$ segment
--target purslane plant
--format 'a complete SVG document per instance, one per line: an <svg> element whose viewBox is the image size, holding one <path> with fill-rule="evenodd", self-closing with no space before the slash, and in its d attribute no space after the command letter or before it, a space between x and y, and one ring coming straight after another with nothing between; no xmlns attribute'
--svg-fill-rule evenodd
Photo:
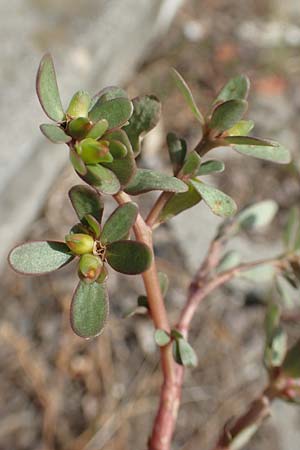
<svg viewBox="0 0 300 450"><path fill-rule="evenodd" d="M62 107L52 57L47 53L41 61L37 76L37 92L43 110L53 123L41 124L41 131L52 143L68 145L71 166L86 184L74 185L69 192L70 200L79 220L71 229L63 241L45 241L24 243L14 248L9 255L9 262L15 271L32 275L49 273L77 259L78 285L73 296L70 311L71 325L75 333L84 338L97 337L103 330L108 315L107 264L120 273L141 274L146 292L138 298L138 307L143 305L154 325L154 338L160 349L163 380L158 411L148 445L151 450L170 450L179 405L184 368L197 365L197 355L188 341L188 330L199 303L216 288L237 276L250 276L252 269L266 267L271 269L280 296L286 295L279 278L284 278L297 287L299 277L300 221L293 210L285 233L286 251L281 255L269 260L240 264L237 255L232 252L224 253L224 248L230 238L243 229L255 229L267 224L276 213L276 203L267 200L238 212L234 199L204 181L206 175L224 171L224 162L205 157L212 148L225 147L245 155L284 164L291 160L287 149L274 141L248 136L254 126L253 121L245 119L249 82L246 76L237 76L227 83L214 101L208 114L204 116L200 111L187 84L175 69L171 74L198 124L201 136L195 148L189 149L185 140L170 132L167 137L167 144L173 175L138 167L136 158L142 150L142 139L158 122L161 110L159 101L153 94L130 99L123 89L115 86L107 87L92 97L85 91L76 92L65 111ZM219 229L207 255L191 283L186 302L175 327L170 325L164 302L168 282L166 274L157 272L153 247L153 229L203 200L212 212L227 219ZM269 383L262 395L250 406L249 411L221 434L216 449L239 449L247 441L267 414L270 403L275 397L297 402L300 390L299 342L288 349L286 335L280 324L280 306L272 301L268 308L266 320L266 344L264 362L269 374ZM132 201L132 196L143 194L150 191L161 191L145 219L141 216L138 205ZM102 226L105 195L111 195L119 205Z"/></svg>

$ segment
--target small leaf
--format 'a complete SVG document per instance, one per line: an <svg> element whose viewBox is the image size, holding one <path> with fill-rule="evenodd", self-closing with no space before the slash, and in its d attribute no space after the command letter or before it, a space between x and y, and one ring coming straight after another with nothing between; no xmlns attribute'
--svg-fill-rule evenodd
<svg viewBox="0 0 300 450"><path fill-rule="evenodd" d="M275 271L274 266L265 264L266 265L260 265L256 267L249 269L241 271L239 274L240 277L256 283L259 282L269 282L274 279Z"/></svg>
<svg viewBox="0 0 300 450"><path fill-rule="evenodd" d="M63 110L59 94L56 77L53 61L51 55L48 53L43 56L43 57L40 63L37 75L36 84L37 94L41 105L44 111L49 118L57 122L60 122L64 120L65 114Z"/></svg>
<svg viewBox="0 0 300 450"><path fill-rule="evenodd" d="M84 163L76 151L72 148L70 148L69 156L70 160L71 163L76 172L83 176L87 174L87 169Z"/></svg>
<svg viewBox="0 0 300 450"><path fill-rule="evenodd" d="M238 122L237 122L233 127L228 130L227 131L228 136L247 136L254 127L255 123L251 120L242 120Z"/></svg>
<svg viewBox="0 0 300 450"><path fill-rule="evenodd" d="M175 359L177 363L186 367L196 367L198 363L198 359L196 354L195 352L189 343L183 338L180 338L175 340Z"/></svg>
<svg viewBox="0 0 300 450"><path fill-rule="evenodd" d="M274 218L278 210L278 206L276 202L272 200L263 200L265 201L258 202L250 206L245 208L238 213L235 219L240 228L250 230L258 229L269 225Z"/></svg>
<svg viewBox="0 0 300 450"><path fill-rule="evenodd" d="M267 343L269 344L272 340L274 333L274 332L279 325L280 321L281 311L280 307L276 303L270 302L269 303L266 311L265 322L264 320L264 325L266 336Z"/></svg>
<svg viewBox="0 0 300 450"><path fill-rule="evenodd" d="M93 215L87 214L84 216L83 223L87 222L86 223L88 224L89 228L92 232L94 234L95 238L99 238L101 232L101 228L99 223L98 220L95 219Z"/></svg>
<svg viewBox="0 0 300 450"><path fill-rule="evenodd" d="M86 118L84 117L80 117L70 121L68 125L68 131L71 136L76 139L81 139L85 137L91 127L90 121Z"/></svg>
<svg viewBox="0 0 300 450"><path fill-rule="evenodd" d="M83 281L80 281L74 294L70 312L71 325L75 333L79 336L87 339L100 335L106 323L109 311L108 296L105 284L100 284L95 282L91 284L88 284Z"/></svg>
<svg viewBox="0 0 300 450"><path fill-rule="evenodd" d="M112 162L113 158L109 151L109 145L107 141L97 141L91 138L86 138L76 145L77 152L82 160L87 164L95 164L105 162Z"/></svg>
<svg viewBox="0 0 300 450"><path fill-rule="evenodd" d="M82 221L86 215L92 215L100 224L102 218L104 206L102 199L95 191L87 186L83 185L77 185L72 187L69 191L69 197L71 201L73 207L80 221Z"/></svg>
<svg viewBox="0 0 300 450"><path fill-rule="evenodd" d="M233 149L240 153L245 155L250 156L257 158L271 161L276 163L285 164L289 163L291 161L291 157L289 151L284 147L277 143L273 141L264 141L256 138L248 137L232 137L234 136L224 138L224 141L229 142Z"/></svg>
<svg viewBox="0 0 300 450"><path fill-rule="evenodd" d="M128 194L132 195L136 195L150 191L157 190L165 191L170 192L185 192L188 188L186 184L180 180L174 177L158 172L146 169L137 169L136 174L127 186L125 190Z"/></svg>
<svg viewBox="0 0 300 450"><path fill-rule="evenodd" d="M173 167L173 171L175 175L178 173L182 166L184 162L186 155L187 151L187 147L186 143L184 139L180 139L173 133L168 133L167 138L167 143L170 159Z"/></svg>
<svg viewBox="0 0 300 450"><path fill-rule="evenodd" d="M56 125L52 124L41 124L40 127L42 133L52 142L57 144L64 143L68 143L72 138L65 133L63 129Z"/></svg>
<svg viewBox="0 0 300 450"><path fill-rule="evenodd" d="M287 336L282 328L279 327L274 331L272 339L269 345L265 347L264 357L264 361L267 367L271 368L272 367L280 367L285 357L287 349Z"/></svg>
<svg viewBox="0 0 300 450"><path fill-rule="evenodd" d="M133 151L136 156L140 153L141 148L141 138L147 133L153 129L157 124L159 120L161 112L161 105L159 101L155 96L151 95L145 95L147 96L137 97L132 100L133 106L133 113L129 121L129 124L124 127L124 129L128 136L132 146Z"/></svg>
<svg viewBox="0 0 300 450"><path fill-rule="evenodd" d="M286 249L290 251L294 250L295 246L296 243L299 238L297 239L298 234L299 236L300 228L300 218L299 209L296 207L292 207L289 213L288 219L283 235L283 239Z"/></svg>
<svg viewBox="0 0 300 450"><path fill-rule="evenodd" d="M183 78L176 69L172 68L172 76L178 89L179 89L185 99L185 100L193 114L196 119L202 124L204 124L204 119L196 104L191 91L187 84Z"/></svg>
<svg viewBox="0 0 300 450"><path fill-rule="evenodd" d="M106 119L108 123L108 129L120 127L128 121L132 114L133 110L133 106L131 101L126 98L116 98L102 103L101 99L98 100L91 110L89 114L89 119L94 122L97 122L101 119Z"/></svg>
<svg viewBox="0 0 300 450"><path fill-rule="evenodd" d="M104 134L107 130L109 125L107 120L105 119L100 119L99 121L95 123L89 131L86 136L88 138L96 139L96 140L103 136Z"/></svg>
<svg viewBox="0 0 300 450"><path fill-rule="evenodd" d="M100 102L104 102L117 98L124 98L128 99L128 97L127 92L123 89L117 86L108 86L99 91L93 98L90 107L90 111L98 101Z"/></svg>
<svg viewBox="0 0 300 450"><path fill-rule="evenodd" d="M117 141L124 145L127 151L125 155L118 159L116 152L116 148L111 148L114 153L114 161L110 163L104 163L103 165L112 171L117 177L120 183L121 187L125 187L134 175L136 171L136 165L134 155L128 138L126 134L123 130L117 130L107 133L105 136L109 143L110 149L112 141L115 145L116 141Z"/></svg>
<svg viewBox="0 0 300 450"><path fill-rule="evenodd" d="M83 280L90 283L96 281L98 278L101 272L103 265L103 263L100 258L94 255L90 254L85 254L80 257L79 268L79 277L85 279Z"/></svg>
<svg viewBox="0 0 300 450"><path fill-rule="evenodd" d="M14 248L10 253L8 259L10 264L15 271L24 274L42 274L51 272L60 268L72 261L74 257L65 243L53 241L34 241L32 242L24 243Z"/></svg>
<svg viewBox="0 0 300 450"><path fill-rule="evenodd" d="M215 103L222 101L222 102L235 99L247 99L249 91L250 86L250 82L247 76L243 75L239 75L229 80L223 88L222 88L215 101Z"/></svg>
<svg viewBox="0 0 300 450"><path fill-rule="evenodd" d="M158 346L161 347L165 346L170 343L171 339L169 334L165 331L161 329L156 329L154 336L155 341Z"/></svg>
<svg viewBox="0 0 300 450"><path fill-rule="evenodd" d="M247 110L248 104L245 100L239 100L229 100L217 106L216 107L213 112L209 123L209 127L213 130L219 134L229 129L239 121L243 116Z"/></svg>
<svg viewBox="0 0 300 450"><path fill-rule="evenodd" d="M69 117L76 118L85 118L87 117L91 101L91 98L88 92L81 90L77 92L76 92L72 98L69 105L66 113Z"/></svg>
<svg viewBox="0 0 300 450"><path fill-rule="evenodd" d="M124 240L120 241L114 242L107 246L106 258L108 262L116 271L127 274L139 274L145 271L150 267L152 259L151 251L148 246L140 242Z"/></svg>
<svg viewBox="0 0 300 450"><path fill-rule="evenodd" d="M115 209L115 210L107 220L104 226L100 239L101 243L106 244L121 240L127 237L129 232L131 228L135 223L138 212L138 207L135 203L129 202L122 205Z"/></svg>
<svg viewBox="0 0 300 450"><path fill-rule="evenodd" d="M229 196L215 188L203 183L198 180L194 179L195 180L191 180L191 183L201 196L206 204L207 204L214 214L223 217L228 217L234 215L236 211L237 207L233 199L232 200Z"/></svg>
<svg viewBox="0 0 300 450"><path fill-rule="evenodd" d="M196 174L200 166L201 162L201 158L197 153L196 151L191 151L187 156L182 168L182 174L184 175L188 175L192 176Z"/></svg>
<svg viewBox="0 0 300 450"><path fill-rule="evenodd" d="M216 173L223 172L225 168L225 164L221 161L215 160L208 160L204 162L203 162L197 172L197 176L201 176L206 175L213 173Z"/></svg>
<svg viewBox="0 0 300 450"><path fill-rule="evenodd" d="M162 272L158 272L158 276L160 288L161 292L163 297L165 297L167 293L169 285L169 279L166 273Z"/></svg>
<svg viewBox="0 0 300 450"><path fill-rule="evenodd" d="M221 259L216 269L217 273L220 273L230 269L236 266L240 263L240 256L238 252L231 250L233 251L228 251Z"/></svg>
<svg viewBox="0 0 300 450"><path fill-rule="evenodd" d="M71 233L65 236L65 240L67 245L73 253L77 255L81 255L87 253L91 253L93 250L94 245L94 241L93 237L87 234L81 233Z"/></svg>
<svg viewBox="0 0 300 450"><path fill-rule="evenodd" d="M188 187L188 191L183 193L176 194L169 199L165 206L161 211L158 218L158 223L162 223L168 220L182 212L194 206L200 202L202 198L201 196L189 182Z"/></svg>
<svg viewBox="0 0 300 450"><path fill-rule="evenodd" d="M117 193L120 189L120 184L118 179L114 173L110 170L103 166L99 164L95 165L87 165L87 174L84 178L85 181L95 187L101 192L105 194L113 195Z"/></svg>
<svg viewBox="0 0 300 450"><path fill-rule="evenodd" d="M110 140L109 142L109 146L110 152L112 155L114 159L120 159L124 158L127 154L128 153L127 148L121 141L117 140Z"/></svg>
<svg viewBox="0 0 300 450"><path fill-rule="evenodd" d="M299 379L300 377L300 340L298 340L288 351L282 366L282 370L283 374L287 376L292 378Z"/></svg>

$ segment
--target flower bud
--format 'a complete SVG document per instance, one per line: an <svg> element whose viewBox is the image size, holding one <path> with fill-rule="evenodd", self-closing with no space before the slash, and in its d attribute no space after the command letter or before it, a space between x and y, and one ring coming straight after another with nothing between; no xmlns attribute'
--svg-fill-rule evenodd
<svg viewBox="0 0 300 450"><path fill-rule="evenodd" d="M77 91L79 92L75 93L70 102L69 106L67 110L67 115L70 117L74 118L83 117L87 117L88 115L89 107L91 102L91 98L89 94L85 91Z"/></svg>
<svg viewBox="0 0 300 450"><path fill-rule="evenodd" d="M76 234L70 234L66 235L65 239L66 243L72 252L77 255L81 255L92 252L94 244L94 239L90 236L86 234L78 233L74 233Z"/></svg>
<svg viewBox="0 0 300 450"><path fill-rule="evenodd" d="M86 281L91 282L95 281L99 276L101 272L103 265L103 264L100 258L91 254L85 254L80 257L79 267L80 275L82 275Z"/></svg>

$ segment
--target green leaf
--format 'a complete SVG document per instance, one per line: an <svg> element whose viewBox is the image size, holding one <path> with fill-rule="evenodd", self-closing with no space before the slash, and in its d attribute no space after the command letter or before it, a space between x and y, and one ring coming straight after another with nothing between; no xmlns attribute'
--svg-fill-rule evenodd
<svg viewBox="0 0 300 450"><path fill-rule="evenodd" d="M265 201L258 202L250 206L245 208L238 213L235 219L240 228L245 229L252 230L261 228L269 225L274 218L278 210L278 206L276 202L272 200L263 200Z"/></svg>
<svg viewBox="0 0 300 450"><path fill-rule="evenodd" d="M141 147L141 141L142 137L156 126L159 120L161 112L161 105L159 101L155 96L151 95L146 95L141 97L137 97L132 100L133 106L133 113L129 121L129 124L124 127L124 129L128 136L132 146L133 151L136 156L140 153Z"/></svg>
<svg viewBox="0 0 300 450"><path fill-rule="evenodd" d="M52 124L41 124L40 127L41 131L44 135L46 137L52 142L57 144L64 143L68 143L72 138L65 133L63 129L56 125Z"/></svg>
<svg viewBox="0 0 300 450"><path fill-rule="evenodd" d="M74 185L69 191L69 197L71 201L73 207L80 221L82 221L86 215L92 215L100 224L102 217L104 208L104 204L102 198L94 190L87 186L83 185Z"/></svg>
<svg viewBox="0 0 300 450"><path fill-rule="evenodd" d="M65 240L68 246L73 253L77 255L82 255L86 253L90 253L93 251L94 245L94 241L93 237L88 234L82 233L72 233L74 232L70 233L65 236Z"/></svg>
<svg viewBox="0 0 300 450"><path fill-rule="evenodd" d="M116 271L127 274L139 274L145 271L150 267L152 259L152 255L151 251L148 246L140 242L124 240L120 241L114 242L107 246L106 258L108 262Z"/></svg>
<svg viewBox="0 0 300 450"><path fill-rule="evenodd" d="M158 276L160 288L161 292L163 297L165 297L167 293L169 285L169 279L166 273L162 272L158 272Z"/></svg>
<svg viewBox="0 0 300 450"><path fill-rule="evenodd" d="M243 100L229 100L222 103L215 108L213 112L209 123L209 127L213 130L219 134L229 129L234 125L242 118L245 113L247 109L248 105L247 101Z"/></svg>
<svg viewBox="0 0 300 450"><path fill-rule="evenodd" d="M172 68L172 76L178 89L179 89L185 99L186 102L194 116L203 126L204 123L204 119L196 104L191 91L187 84L183 78L176 69Z"/></svg>
<svg viewBox="0 0 300 450"><path fill-rule="evenodd" d="M99 238L101 231L101 227L99 221L95 219L93 215L89 214L86 214L83 219L83 223L87 223L89 228L92 232L95 238Z"/></svg>
<svg viewBox="0 0 300 450"><path fill-rule="evenodd" d="M53 61L51 55L48 53L43 56L43 57L40 63L38 71L36 80L36 84L37 94L41 105L44 111L49 118L55 121L60 122L64 120L65 116L62 106L57 84L56 76Z"/></svg>
<svg viewBox="0 0 300 450"><path fill-rule="evenodd" d="M80 257L79 268L79 275L82 280L82 277L84 281L89 283L93 282L97 280L101 272L103 265L103 263L101 259L97 256L90 254L84 254Z"/></svg>
<svg viewBox="0 0 300 450"><path fill-rule="evenodd" d="M85 137L91 127L90 121L86 118L84 117L80 117L70 121L68 125L68 131L71 136L76 139L81 139Z"/></svg>
<svg viewBox="0 0 300 450"><path fill-rule="evenodd" d="M170 192L185 192L188 188L186 184L180 180L172 176L146 169L137 169L136 174L127 186L125 190L128 194L132 195L136 195L150 191L157 190L165 191Z"/></svg>
<svg viewBox="0 0 300 450"><path fill-rule="evenodd" d="M170 159L173 167L173 171L175 175L178 173L182 166L186 157L187 149L186 141L183 139L178 138L174 133L168 133L167 138L167 143Z"/></svg>
<svg viewBox="0 0 300 450"><path fill-rule="evenodd" d="M8 259L10 264L15 271L24 274L42 274L54 271L62 267L71 261L74 257L65 243L53 241L34 241L32 242L24 243L14 248L10 253Z"/></svg>
<svg viewBox="0 0 300 450"><path fill-rule="evenodd" d="M115 210L107 220L104 226L100 239L101 243L106 244L121 240L127 237L129 233L131 228L135 223L138 212L138 207L135 203L129 202L122 205L115 209Z"/></svg>
<svg viewBox="0 0 300 450"><path fill-rule="evenodd" d="M266 335L266 339L268 344L271 343L274 333L274 331L278 328L280 321L281 312L281 308L276 303L270 302L269 303L266 312L264 324L264 327Z"/></svg>
<svg viewBox="0 0 300 450"><path fill-rule="evenodd" d="M155 332L154 337L156 344L160 347L166 346L166 345L170 343L171 339L169 334L165 331L161 329L156 329Z"/></svg>
<svg viewBox="0 0 300 450"><path fill-rule="evenodd" d="M175 359L177 363L186 367L196 367L198 363L198 359L197 356L195 352L189 343L183 338L179 338L174 341L175 348Z"/></svg>
<svg viewBox="0 0 300 450"><path fill-rule="evenodd" d="M99 91L93 98L90 107L90 111L98 101L100 102L104 102L117 98L124 98L128 99L128 97L127 92L123 89L117 86L108 86Z"/></svg>
<svg viewBox="0 0 300 450"><path fill-rule="evenodd" d="M233 126L233 127L228 130L227 131L228 136L247 136L254 127L255 123L251 120L242 120L238 122Z"/></svg>
<svg viewBox="0 0 300 450"><path fill-rule="evenodd" d="M300 377L300 340L298 340L288 351L282 366L282 370L283 374L287 376L292 378L299 379Z"/></svg>
<svg viewBox="0 0 300 450"><path fill-rule="evenodd" d="M287 334L282 328L278 327L274 332L270 345L265 347L264 357L264 361L267 367L280 367L285 357L287 350Z"/></svg>
<svg viewBox="0 0 300 450"><path fill-rule="evenodd" d="M213 187L203 183L198 180L194 179L195 180L191 180L191 183L197 191L200 194L204 201L214 214L223 217L228 217L234 215L237 209L237 207L233 199L221 191Z"/></svg>
<svg viewBox="0 0 300 450"><path fill-rule="evenodd" d="M107 320L109 309L108 296L105 284L100 284L95 282L91 284L88 284L83 281L80 281L74 294L72 301L70 313L71 327L78 336L88 339L100 335L103 330Z"/></svg>
<svg viewBox="0 0 300 450"><path fill-rule="evenodd" d="M108 141L111 149L111 143L118 141L126 147L127 151L126 155L122 156L121 158L117 158L116 149L112 147L112 151L116 157L113 162L102 164L111 170L117 177L120 183L121 187L126 186L133 177L136 171L136 165L134 156L131 145L128 138L126 134L123 130L116 130L106 134L105 137Z"/></svg>
<svg viewBox="0 0 300 450"><path fill-rule="evenodd" d="M300 218L299 209L296 207L292 207L289 212L288 220L283 234L283 239L285 246L288 251L291 251L295 249L296 242L299 241L300 225Z"/></svg>
<svg viewBox="0 0 300 450"><path fill-rule="evenodd" d="M225 168L225 164L221 161L215 160L208 160L204 162L203 162L197 172L197 176L201 176L206 175L213 173L216 173L223 172Z"/></svg>
<svg viewBox="0 0 300 450"><path fill-rule="evenodd" d="M80 118L85 118L87 117L91 101L91 98L88 92L81 90L77 92L76 92L72 98L69 105L66 113L68 117L77 118L82 117Z"/></svg>
<svg viewBox="0 0 300 450"><path fill-rule="evenodd" d="M229 80L221 90L216 99L215 103L222 101L222 102L235 99L247 99L249 91L250 86L250 82L247 76L243 75L239 75Z"/></svg>
<svg viewBox="0 0 300 450"><path fill-rule="evenodd" d="M276 163L285 164L289 163L291 161L291 157L289 151L284 147L277 143L273 141L268 141L250 137L245 137L233 136L224 138L224 141L229 142L233 149L240 153L245 155L250 156L261 159L272 161Z"/></svg>
<svg viewBox="0 0 300 450"><path fill-rule="evenodd" d="M121 141L117 140L110 140L109 142L109 146L110 152L112 155L114 159L120 159L124 158L127 154L128 152L127 147Z"/></svg>
<svg viewBox="0 0 300 450"><path fill-rule="evenodd" d="M158 218L158 223L162 223L170 219L180 213L194 206L200 202L202 198L201 196L189 182L188 187L188 191L183 193L176 194L169 199L165 206L161 211Z"/></svg>
<svg viewBox="0 0 300 450"><path fill-rule="evenodd" d="M91 138L86 138L76 145L77 152L82 160L87 164L95 164L105 162L112 162L113 158L109 151L108 141L97 141Z"/></svg>
<svg viewBox="0 0 300 450"><path fill-rule="evenodd" d="M87 165L87 174L84 178L85 181L95 187L102 193L112 195L116 194L120 189L120 184L118 179L114 173L110 170L103 166L99 164L95 165Z"/></svg>
<svg viewBox="0 0 300 450"><path fill-rule="evenodd" d="M182 168L182 174L184 175L188 175L192 176L196 174L200 166L201 162L201 158L197 153L196 151L191 151L187 156Z"/></svg>
<svg viewBox="0 0 300 450"><path fill-rule="evenodd" d="M69 155L70 161L72 165L76 172L83 176L87 174L87 169L84 163L76 151L72 148L70 148Z"/></svg>
<svg viewBox="0 0 300 450"><path fill-rule="evenodd" d="M271 265L264 264L266 265L260 265L256 267L250 269L244 270L239 273L239 277L243 278L249 281L251 281L255 283L260 282L269 282L274 279L275 271L274 267Z"/></svg>
<svg viewBox="0 0 300 450"><path fill-rule="evenodd" d="M91 110L89 114L89 119L94 122L97 122L101 119L106 119L108 122L108 129L120 127L128 121L132 114L133 110L133 106L131 101L126 98L116 98L102 103L101 99L98 100Z"/></svg>
<svg viewBox="0 0 300 450"><path fill-rule="evenodd" d="M230 269L236 266L240 263L240 254L233 250L226 253L224 255L221 259L216 269L217 273L220 273Z"/></svg>
<svg viewBox="0 0 300 450"><path fill-rule="evenodd" d="M96 140L103 136L104 134L107 130L109 125L107 120L105 119L100 119L99 121L95 123L89 131L86 136L88 138L96 139Z"/></svg>

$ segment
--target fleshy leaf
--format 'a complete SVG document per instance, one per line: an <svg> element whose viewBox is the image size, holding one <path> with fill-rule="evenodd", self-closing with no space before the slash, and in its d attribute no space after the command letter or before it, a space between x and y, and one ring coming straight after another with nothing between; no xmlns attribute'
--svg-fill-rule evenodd
<svg viewBox="0 0 300 450"><path fill-rule="evenodd" d="M41 105L44 111L49 118L55 121L60 122L64 120L65 114L63 110L57 84L56 76L53 61L51 55L48 53L43 56L43 57L40 63L38 71L36 80L36 84L37 94Z"/></svg>
<svg viewBox="0 0 300 450"><path fill-rule="evenodd" d="M15 271L25 274L42 274L54 271L62 267L71 261L74 257L65 243L53 241L34 241L32 242L24 243L14 248L10 253L8 258L10 264Z"/></svg>
<svg viewBox="0 0 300 450"><path fill-rule="evenodd" d="M244 229L256 229L267 226L272 221L276 214L278 210L278 206L276 202L272 200L263 200L265 201L258 202L244 209L238 213L235 219L240 227Z"/></svg>
<svg viewBox="0 0 300 450"><path fill-rule="evenodd" d="M105 119L100 119L99 121L94 124L87 134L86 137L94 139L96 139L96 140L103 136L103 134L107 131L108 127L108 121Z"/></svg>
<svg viewBox="0 0 300 450"><path fill-rule="evenodd" d="M89 228L92 232L95 237L95 238L99 238L101 232L101 228L100 224L98 220L96 220L94 216L90 214L87 214L84 216L83 223L87 223Z"/></svg>
<svg viewBox="0 0 300 450"><path fill-rule="evenodd" d="M242 118L246 111L248 105L247 101L243 100L239 100L229 100L217 106L216 107L213 112L209 123L209 127L213 130L219 134L229 129L234 125Z"/></svg>
<svg viewBox="0 0 300 450"><path fill-rule="evenodd" d="M123 89L117 86L108 86L99 91L93 98L90 107L90 111L98 101L103 102L117 98L124 98L128 99L128 97L127 92Z"/></svg>
<svg viewBox="0 0 300 450"><path fill-rule="evenodd" d="M161 105L159 101L155 96L151 95L145 95L147 96L137 97L132 100L133 106L133 113L129 121L129 124L124 127L124 129L128 136L132 146L133 151L136 156L140 153L141 138L147 133L155 127L159 120L161 112Z"/></svg>
<svg viewBox="0 0 300 450"><path fill-rule="evenodd" d="M175 194L166 204L160 213L158 219L158 223L164 222L170 219L180 213L192 207L201 201L202 197L190 183L187 192Z"/></svg>
<svg viewBox="0 0 300 450"><path fill-rule="evenodd" d="M182 94L186 101L195 118L202 124L204 124L204 119L196 104L191 91L187 84L181 75L180 75L176 69L172 68L172 76L174 80L176 85Z"/></svg>
<svg viewBox="0 0 300 450"><path fill-rule="evenodd" d="M174 343L175 347L175 359L177 363L186 367L196 367L198 363L198 359L196 354L195 352L189 343L183 338L177 338Z"/></svg>
<svg viewBox="0 0 300 450"><path fill-rule="evenodd" d="M128 121L132 114L133 110L133 106L131 101L126 98L114 98L114 99L104 102L102 102L100 98L93 107L89 113L89 119L94 122L97 122L101 119L106 119L108 122L108 129L120 127Z"/></svg>
<svg viewBox="0 0 300 450"><path fill-rule="evenodd" d="M90 283L96 281L100 274L103 266L103 264L102 260L98 257L94 255L90 254L85 254L80 257L79 268L79 277L85 281L86 282Z"/></svg>
<svg viewBox="0 0 300 450"><path fill-rule="evenodd" d="M285 357L287 350L287 334L282 328L278 327L274 332L271 343L265 350L265 362L268 367L280 367Z"/></svg>
<svg viewBox="0 0 300 450"><path fill-rule="evenodd" d="M178 138L174 133L168 133L167 138L167 144L170 158L173 168L174 174L176 175L178 173L182 166L184 162L186 156L187 148L186 141L183 139Z"/></svg>
<svg viewBox="0 0 300 450"><path fill-rule="evenodd" d="M81 90L77 92L76 92L72 98L68 107L67 112L66 112L69 117L76 118L85 118L87 117L91 101L91 98L88 92Z"/></svg>
<svg viewBox="0 0 300 450"><path fill-rule="evenodd" d="M52 142L57 144L64 143L68 143L72 138L65 133L63 129L56 125L52 124L41 124L40 127L41 131L44 135L46 137Z"/></svg>
<svg viewBox="0 0 300 450"><path fill-rule="evenodd" d="M117 193L120 189L120 184L118 179L114 173L110 170L103 166L99 164L95 165L87 165L87 174L83 179L89 184L96 187L99 191L105 194L113 195Z"/></svg>
<svg viewBox="0 0 300 450"><path fill-rule="evenodd" d="M255 123L251 120L242 120L238 122L233 126L233 127L228 130L227 131L228 136L247 136L254 127Z"/></svg>
<svg viewBox="0 0 300 450"><path fill-rule="evenodd" d="M161 329L156 329L154 336L155 341L158 346L162 347L168 345L171 340L171 338L169 334L165 331Z"/></svg>
<svg viewBox="0 0 300 450"><path fill-rule="evenodd" d="M223 172L225 168L225 164L221 161L215 160L208 160L204 162L203 162L197 172L197 176L207 175L213 173L218 173Z"/></svg>
<svg viewBox="0 0 300 450"><path fill-rule="evenodd" d="M200 166L201 162L201 158L196 151L191 151L187 156L182 168L182 174L184 175L188 175L192 176L196 174Z"/></svg>
<svg viewBox="0 0 300 450"><path fill-rule="evenodd" d="M300 340L298 340L288 351L282 366L282 370L283 374L287 376L292 378L299 379L300 377Z"/></svg>
<svg viewBox="0 0 300 450"><path fill-rule="evenodd" d="M229 80L221 90L216 99L215 103L222 101L222 102L234 99L247 99L249 91L250 86L250 82L247 76L243 75L239 75Z"/></svg>
<svg viewBox="0 0 300 450"><path fill-rule="evenodd" d="M87 164L95 164L105 162L112 162L113 158L109 151L108 141L97 141L91 138L86 138L76 145L76 148L81 159Z"/></svg>
<svg viewBox="0 0 300 450"><path fill-rule="evenodd" d="M115 209L115 210L107 220L103 228L100 239L101 243L106 244L121 240L127 237L129 232L131 228L135 223L138 212L138 207L134 202L129 202L122 205Z"/></svg>
<svg viewBox="0 0 300 450"><path fill-rule="evenodd" d="M70 313L71 325L75 333L79 336L87 339L98 336L102 332L107 320L109 309L108 296L105 284L100 284L96 282L90 284L80 281L73 296Z"/></svg>
<svg viewBox="0 0 300 450"><path fill-rule="evenodd" d="M76 172L83 176L87 174L87 169L84 163L76 151L72 148L70 148L69 156L70 160L71 163Z"/></svg>
<svg viewBox="0 0 300 450"><path fill-rule="evenodd" d="M273 141L267 141L251 137L232 136L224 138L224 141L228 142L232 147L235 150L240 153L245 155L250 156L261 159L272 161L276 163L286 164L290 162L291 158L289 151L284 147L277 143Z"/></svg>
<svg viewBox="0 0 300 450"><path fill-rule="evenodd" d="M151 264L152 258L151 250L145 244L135 241L123 240L121 241L113 242L107 246L106 258L108 262L116 271L127 274L139 274L143 272L149 268Z"/></svg>
<svg viewBox="0 0 300 450"><path fill-rule="evenodd" d="M137 169L136 174L127 186L125 190L128 194L132 195L136 195L150 191L157 190L165 191L170 192L185 192L188 188L186 184L180 180L172 176L146 169Z"/></svg>
<svg viewBox="0 0 300 450"><path fill-rule="evenodd" d="M85 137L91 127L90 121L85 117L80 117L73 120L71 120L68 126L68 131L71 136L76 139L81 139Z"/></svg>
<svg viewBox="0 0 300 450"><path fill-rule="evenodd" d="M228 217L234 215L237 209L237 207L233 199L221 191L213 187L203 183L198 180L194 179L195 180L191 180L191 183L212 211L215 214L222 217Z"/></svg>
<svg viewBox="0 0 300 450"><path fill-rule="evenodd" d="M136 171L136 165L134 156L130 142L126 134L123 130L115 130L105 135L105 139L107 139L109 143L117 141L124 145L126 147L127 151L126 155L122 156L121 158L117 158L116 151L114 154L116 157L113 162L109 163L104 163L103 165L112 171L117 177L122 187L126 186L131 179L134 175ZM114 151L113 147L111 151Z"/></svg>
<svg viewBox="0 0 300 450"><path fill-rule="evenodd" d="M100 224L102 218L104 206L102 199L95 191L87 186L83 185L77 185L72 187L69 191L69 197L71 201L73 207L80 221L82 221L87 214L92 215Z"/></svg>

